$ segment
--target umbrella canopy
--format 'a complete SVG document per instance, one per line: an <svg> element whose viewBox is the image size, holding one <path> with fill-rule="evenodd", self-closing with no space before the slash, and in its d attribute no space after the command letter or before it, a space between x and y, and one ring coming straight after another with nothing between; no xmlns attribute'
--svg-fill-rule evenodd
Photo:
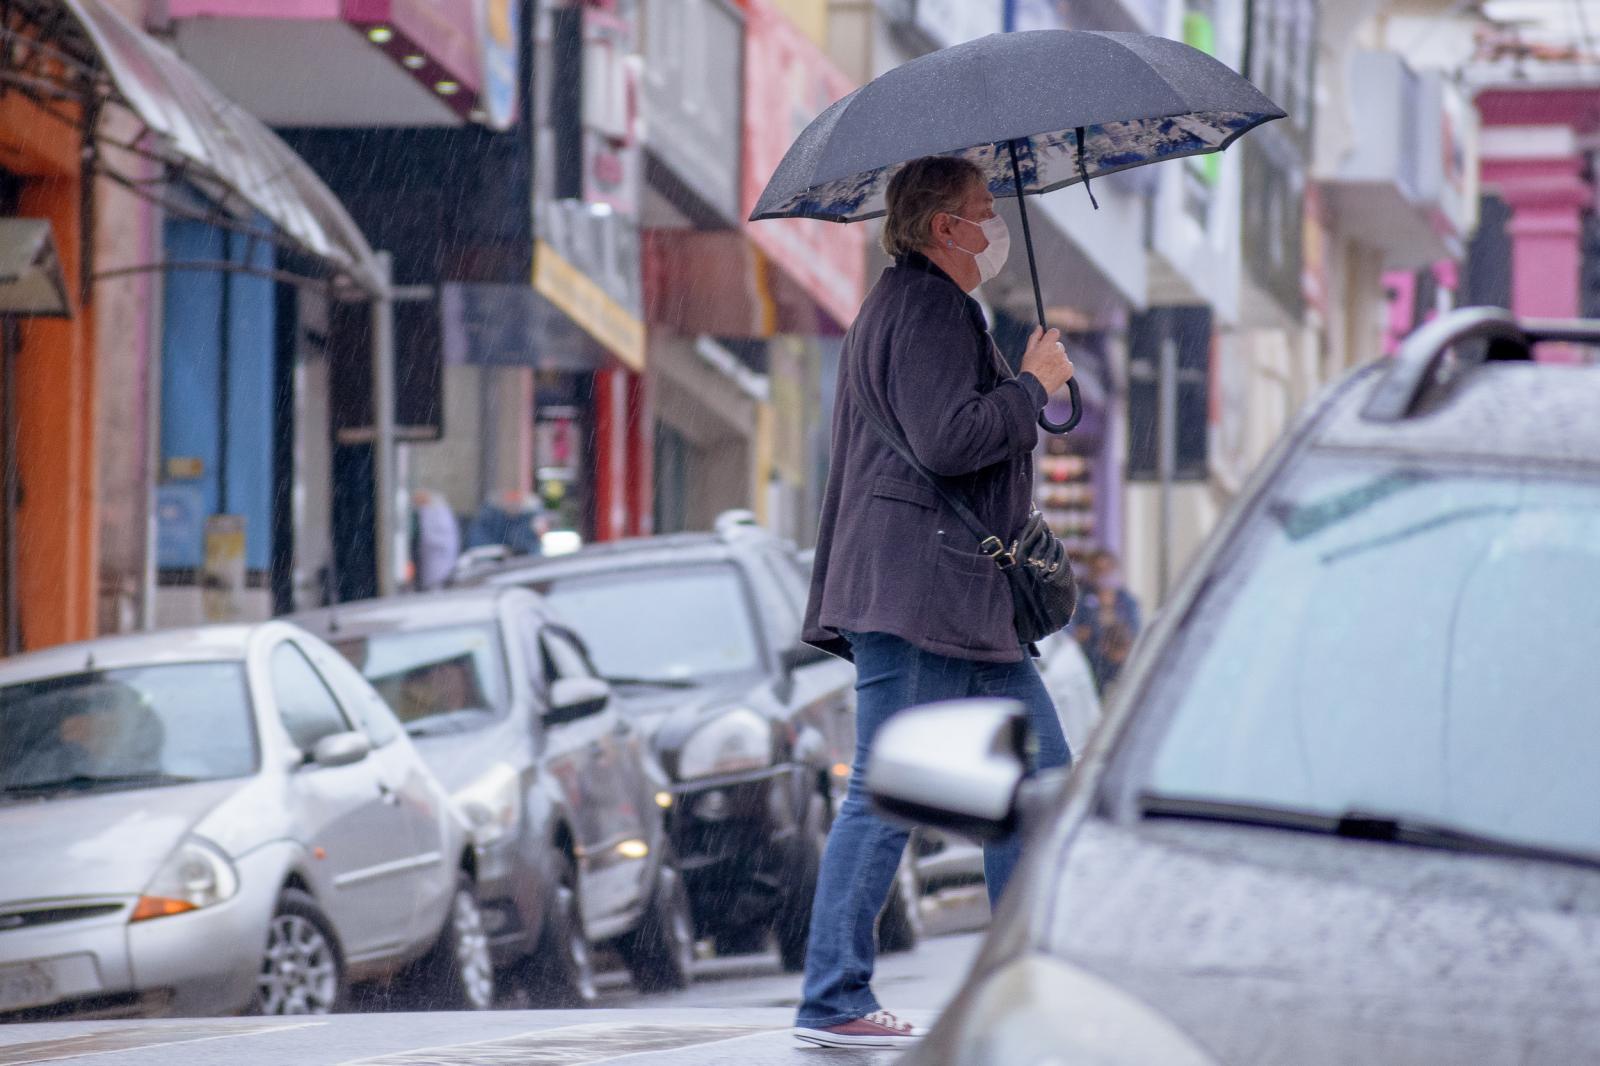
<svg viewBox="0 0 1600 1066"><path fill-rule="evenodd" d="M982 167L995 196L1040 193L1148 163L1221 150L1246 131L1286 113L1235 71L1214 58L1178 41L1143 34L1093 31L1044 30L991 35L919 57L883 75L828 107L796 140L770 180L750 219L808 217L844 223L883 215L886 184L899 164L927 155L960 155Z"/></svg>

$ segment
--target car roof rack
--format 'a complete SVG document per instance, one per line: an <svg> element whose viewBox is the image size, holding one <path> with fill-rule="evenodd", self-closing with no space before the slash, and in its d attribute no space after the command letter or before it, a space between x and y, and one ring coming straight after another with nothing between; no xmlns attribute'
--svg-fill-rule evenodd
<svg viewBox="0 0 1600 1066"><path fill-rule="evenodd" d="M1533 345L1542 342L1565 341L1600 345L1600 320L1516 318L1510 311L1495 307L1471 307L1454 310L1424 325L1406 339L1361 413L1369 421L1393 422L1412 416L1428 390L1471 368L1489 361L1531 361Z"/></svg>

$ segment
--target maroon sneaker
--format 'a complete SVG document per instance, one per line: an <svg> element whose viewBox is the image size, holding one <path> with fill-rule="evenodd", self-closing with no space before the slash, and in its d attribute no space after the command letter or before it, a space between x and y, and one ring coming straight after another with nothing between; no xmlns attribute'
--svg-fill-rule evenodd
<svg viewBox="0 0 1600 1066"><path fill-rule="evenodd" d="M866 1016L833 1026L817 1028L795 1027L792 1033L797 1039L824 1047L845 1048L861 1047L872 1048L905 1048L917 1043L924 1035L924 1031L900 1020L888 1011L880 1010Z"/></svg>

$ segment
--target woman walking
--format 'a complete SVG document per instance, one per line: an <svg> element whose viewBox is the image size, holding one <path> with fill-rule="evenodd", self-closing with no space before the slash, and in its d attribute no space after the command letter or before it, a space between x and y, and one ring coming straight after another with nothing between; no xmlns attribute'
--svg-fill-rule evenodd
<svg viewBox="0 0 1600 1066"><path fill-rule="evenodd" d="M947 479L988 527L1011 541L1029 519L1037 419L1049 396L1073 375L1057 330L1035 330L1015 377L990 339L982 311L968 293L1000 271L1010 240L979 168L962 158L930 157L906 163L889 183L883 244L894 260L868 296L844 343L832 440L832 468L824 501L805 631L806 641L855 662L857 669L857 748L851 781L826 845L813 912L803 995L794 1033L804 1041L831 1047L894 1047L912 1044L921 1034L880 1007L871 990L876 922L897 871L908 833L871 812L862 786L867 756L878 729L894 713L917 704L977 696L1010 697L1024 704L1035 745L1034 769L1065 765L1071 759L1054 707L1014 628L1012 600L1005 576L933 489L884 437L883 429L898 432L920 465ZM997 901L1017 862L1019 842L1013 839L984 847L985 874L991 903Z"/></svg>

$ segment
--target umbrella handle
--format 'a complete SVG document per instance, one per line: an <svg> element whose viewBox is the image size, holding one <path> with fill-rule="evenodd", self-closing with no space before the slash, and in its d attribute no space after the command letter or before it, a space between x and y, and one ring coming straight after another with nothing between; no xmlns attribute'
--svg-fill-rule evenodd
<svg viewBox="0 0 1600 1066"><path fill-rule="evenodd" d="M1051 433L1058 434L1065 434L1077 426L1083 415L1079 386L1075 379L1069 379L1067 383L1069 389L1071 405L1071 414L1064 423L1054 423L1041 411L1038 420L1040 427Z"/></svg>

